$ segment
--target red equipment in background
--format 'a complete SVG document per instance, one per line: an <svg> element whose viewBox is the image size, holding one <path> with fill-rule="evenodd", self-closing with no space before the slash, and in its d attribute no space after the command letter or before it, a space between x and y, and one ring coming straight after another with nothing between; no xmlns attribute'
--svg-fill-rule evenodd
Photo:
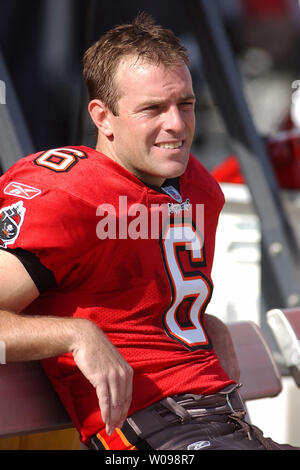
<svg viewBox="0 0 300 470"><path fill-rule="evenodd" d="M266 143L267 152L269 156L279 187L286 189L300 189L300 130L296 129L281 131L274 135L267 138ZM245 183L237 157L231 154L224 162L213 169L212 174L218 182L223 182L241 184Z"/></svg>
<svg viewBox="0 0 300 470"><path fill-rule="evenodd" d="M242 4L244 8L245 12L248 17L263 18L268 17L266 18L273 17L281 17L288 13L289 7L289 0L242 0Z"/></svg>

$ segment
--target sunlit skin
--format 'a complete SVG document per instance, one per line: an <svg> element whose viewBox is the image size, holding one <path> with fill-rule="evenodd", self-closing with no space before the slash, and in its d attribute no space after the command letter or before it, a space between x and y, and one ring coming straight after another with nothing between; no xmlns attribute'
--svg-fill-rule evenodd
<svg viewBox="0 0 300 470"><path fill-rule="evenodd" d="M195 116L194 112L195 100L190 72L185 64L170 67L150 64L146 62L137 61L136 58L128 57L119 64L115 80L120 96L118 103L118 115L116 116L99 100L94 100L90 103L89 108L92 118L99 130L97 150L103 153L117 162L147 184L160 186L165 179L180 176L186 169L195 129Z"/></svg>

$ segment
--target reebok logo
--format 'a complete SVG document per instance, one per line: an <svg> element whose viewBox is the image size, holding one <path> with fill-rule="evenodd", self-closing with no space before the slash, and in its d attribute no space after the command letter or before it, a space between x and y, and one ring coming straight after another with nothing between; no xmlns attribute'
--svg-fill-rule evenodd
<svg viewBox="0 0 300 470"><path fill-rule="evenodd" d="M11 182L5 187L4 192L5 194L9 195L26 199L31 199L35 197L40 194L41 194L41 190L32 187L24 184L22 183L15 182Z"/></svg>
<svg viewBox="0 0 300 470"><path fill-rule="evenodd" d="M211 445L209 441L198 441L193 443L189 445L188 445L187 449L190 450L200 450Z"/></svg>

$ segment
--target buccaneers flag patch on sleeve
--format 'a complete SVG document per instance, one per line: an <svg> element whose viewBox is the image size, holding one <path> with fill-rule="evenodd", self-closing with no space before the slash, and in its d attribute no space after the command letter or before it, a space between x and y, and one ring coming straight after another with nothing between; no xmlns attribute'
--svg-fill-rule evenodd
<svg viewBox="0 0 300 470"><path fill-rule="evenodd" d="M6 248L8 244L14 243L18 236L20 231L20 228L23 222L26 209L23 206L23 201L19 201L19 202L3 208L0 211L0 246Z"/></svg>

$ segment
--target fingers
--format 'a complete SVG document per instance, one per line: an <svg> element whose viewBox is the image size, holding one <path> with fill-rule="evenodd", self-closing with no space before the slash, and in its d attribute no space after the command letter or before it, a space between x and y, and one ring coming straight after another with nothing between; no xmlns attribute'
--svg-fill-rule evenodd
<svg viewBox="0 0 300 470"><path fill-rule="evenodd" d="M131 367L102 331L96 325L91 322L85 322L85 328L77 338L78 338L72 350L74 359L78 367L91 384L95 387L99 403L102 419L106 426L106 432L111 435L116 427L121 427L126 419L132 398L132 391L133 371Z"/></svg>
<svg viewBox="0 0 300 470"><path fill-rule="evenodd" d="M102 419L104 423L110 423L110 405L111 399L110 401L108 385L107 383L100 383L102 384L96 387L96 391L99 403Z"/></svg>
<svg viewBox="0 0 300 470"><path fill-rule="evenodd" d="M102 419L106 426L106 431L110 436L114 431L116 427L121 428L126 420L132 397L132 384L133 372L130 366L124 362L121 367L111 369L107 376L106 381L102 380L102 383L96 388Z"/></svg>
<svg viewBox="0 0 300 470"><path fill-rule="evenodd" d="M112 426L121 428L128 415L128 410L130 406L132 397L132 381L133 375L131 367L126 363L125 369L120 370L116 380L112 381L111 392L111 422Z"/></svg>

